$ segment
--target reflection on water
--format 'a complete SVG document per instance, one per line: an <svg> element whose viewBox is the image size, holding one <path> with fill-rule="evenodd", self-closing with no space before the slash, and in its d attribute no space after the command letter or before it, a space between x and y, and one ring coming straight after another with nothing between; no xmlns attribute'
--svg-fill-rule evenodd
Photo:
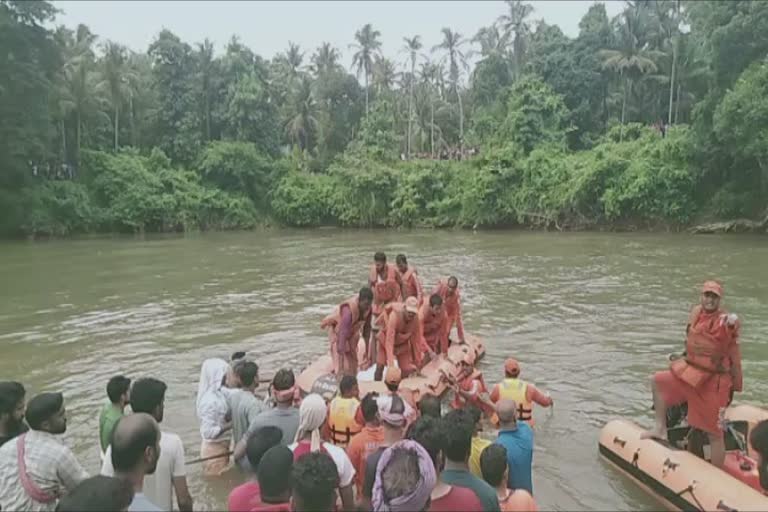
<svg viewBox="0 0 768 512"><path fill-rule="evenodd" d="M327 338L319 329L319 321L334 305L354 293L365 281L373 251L405 252L430 289L438 277L454 273L461 279L466 328L485 337L489 353L482 364L489 385L501 378L503 359L514 354L523 364L523 376L551 393L557 403L552 411L537 410L534 474L536 496L542 509L621 510L658 508L655 503L618 475L597 457L598 429L609 419L625 415L650 425L647 374L663 365L666 354L681 348L689 304L697 298L697 284L711 276L726 283L726 304L742 317L746 391L740 399L760 404L767 390L768 321L763 317L768 301L768 241L764 238L667 235L423 232L313 230L192 235L185 237L123 238L31 243L12 242L0 244L0 343L3 349L0 376L23 381L34 392L55 388L65 392L69 414L68 440L88 470L98 471L98 409L106 398L107 378L119 372L133 377L156 376L169 384L164 427L182 435L189 460L197 456L199 441L193 403L201 360L245 348L256 354L265 374L284 366L300 369L325 350ZM236 473L215 481L204 481L196 465L187 468L197 509L223 509L228 491L240 480Z"/></svg>

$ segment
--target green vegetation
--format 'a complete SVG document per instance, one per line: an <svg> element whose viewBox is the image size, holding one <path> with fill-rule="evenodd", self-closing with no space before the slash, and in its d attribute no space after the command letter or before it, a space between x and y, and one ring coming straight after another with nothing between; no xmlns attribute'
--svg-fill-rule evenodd
<svg viewBox="0 0 768 512"><path fill-rule="evenodd" d="M445 27L436 47L425 50L421 34L406 38L397 50L407 57L398 65L382 54L381 35L372 23L351 32L349 56L325 42L309 54L291 42L285 52L267 61L234 38L218 53L208 40L193 46L164 29L144 53L133 53L116 42L101 40L85 26L50 28L57 12L51 2L0 0L0 235L63 235L88 232L130 232L249 228L263 224L367 226L491 227L522 226L563 229L683 226L699 220L761 216L768 204L768 1L629 1L621 15L609 20L602 4L594 4L580 22L579 36L569 39L558 27L534 21L535 7L517 0L499 4L500 17L471 37ZM351 61L353 74L342 65L342 59Z"/></svg>

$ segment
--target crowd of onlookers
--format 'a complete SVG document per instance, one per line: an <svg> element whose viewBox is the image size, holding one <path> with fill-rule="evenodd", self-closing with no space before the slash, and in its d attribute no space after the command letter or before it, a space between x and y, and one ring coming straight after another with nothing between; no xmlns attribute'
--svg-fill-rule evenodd
<svg viewBox="0 0 768 512"><path fill-rule="evenodd" d="M207 379L209 369L221 364L209 359L202 365L198 415L215 409L210 393L219 393L229 405L217 429L201 418L201 437L223 438L234 450L206 456L196 462L226 461L223 465L203 470L219 474L230 469L230 455L249 478L230 492L226 507L233 512L327 511L344 510L377 511L535 511L532 480L533 430L520 418L520 406L504 396L494 402L499 431L493 440L481 437L483 413L473 405L453 408L443 415L439 398L425 395L415 407L399 394L400 372L395 368L388 369L384 380L387 392L360 395L356 377L342 377L337 396L329 403L319 394L300 395L292 370L282 369L271 379L269 397L260 401L254 393L259 381L256 363L234 356L222 372L214 372L214 380ZM67 427L65 400L61 393L40 393L27 402L22 383L0 381L0 510L59 511L172 511L174 494L179 511L193 510L193 501L187 486L184 447L179 436L162 428L166 384L154 378L130 379L116 375L107 384L108 399L99 417L99 440L104 458L99 476L90 477L61 438ZM755 428L750 439L759 457L768 451L768 421ZM759 461L763 476L766 458Z"/></svg>

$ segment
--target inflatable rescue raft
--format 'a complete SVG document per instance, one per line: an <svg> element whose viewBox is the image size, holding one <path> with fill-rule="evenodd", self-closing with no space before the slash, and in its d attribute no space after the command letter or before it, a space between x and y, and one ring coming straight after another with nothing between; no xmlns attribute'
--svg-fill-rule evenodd
<svg viewBox="0 0 768 512"><path fill-rule="evenodd" d="M485 355L485 347L481 338L467 334L465 344L454 343L449 348L447 354L443 355L425 365L418 374L402 380L399 387L400 396L415 406L424 395L441 396L449 387L448 378L455 381L460 375L460 362L464 361L473 363ZM332 373L332 358L327 354L320 357L303 371L297 378L297 384L303 394L317 393L330 400L338 390L338 377ZM385 394L387 390L383 382L373 381L373 367L358 373L358 384L361 396L373 391Z"/></svg>
<svg viewBox="0 0 768 512"><path fill-rule="evenodd" d="M721 470L686 449L691 427L684 426L667 429L669 441L639 438L646 430L631 421L615 420L606 424L601 431L599 442L600 455L670 510L721 511L768 511L768 498L760 487L756 461L751 455L748 440L751 429L760 420L768 418L768 411L751 406L731 406L726 412L728 427L726 434L726 464Z"/></svg>

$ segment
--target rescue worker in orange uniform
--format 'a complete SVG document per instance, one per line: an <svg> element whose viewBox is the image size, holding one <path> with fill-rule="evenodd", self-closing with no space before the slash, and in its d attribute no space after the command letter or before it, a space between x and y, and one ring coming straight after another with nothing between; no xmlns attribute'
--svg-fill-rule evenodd
<svg viewBox="0 0 768 512"><path fill-rule="evenodd" d="M421 304L423 292L421 283L416 270L413 266L409 266L405 254L398 254L396 258L396 263L398 271L400 275L403 286L403 298L416 297L420 305Z"/></svg>
<svg viewBox="0 0 768 512"><path fill-rule="evenodd" d="M517 404L518 410L518 420L527 422L529 426L534 427L534 422L532 412L534 403L544 407L550 407L553 403L553 399L540 391L532 384L526 382L519 378L520 372L520 366L517 360L513 358L508 358L504 364L505 379L499 383L495 385L490 395L490 399L494 404L502 400L512 400Z"/></svg>
<svg viewBox="0 0 768 512"><path fill-rule="evenodd" d="M458 280L454 275L445 280L441 280L435 288L432 293L438 295L442 298L444 307L446 311L449 320L448 335L450 336L451 330L455 324L460 344L465 342L464 330L461 312L460 295L458 287Z"/></svg>
<svg viewBox="0 0 768 512"><path fill-rule="evenodd" d="M328 329L330 345L330 350L333 362L333 373L356 376L358 371L358 355L357 350L361 332L367 348L370 344L371 332L371 307L374 296L370 288L364 287L359 291L358 296L350 298L336 307L333 313L325 317L321 323L321 328Z"/></svg>
<svg viewBox="0 0 768 512"><path fill-rule="evenodd" d="M472 405L489 417L493 416L495 412L495 405L488 400L487 393L488 391L482 373L474 367L476 356L474 349L470 348L460 364L460 371L458 382L454 384L449 378L449 383L453 384L455 393L454 398L450 405L455 409L461 409L468 405Z"/></svg>
<svg viewBox="0 0 768 512"><path fill-rule="evenodd" d="M421 321L418 315L418 303L415 297L410 297L403 303L390 304L380 316L377 321L380 328L377 341L378 347L375 375L375 380L382 381L385 365L391 368L396 360L404 378L416 371L425 353L429 353L430 359L437 356L424 340Z"/></svg>
<svg viewBox="0 0 768 512"><path fill-rule="evenodd" d="M700 304L691 309L687 329L686 350L683 356L672 361L668 370L655 373L651 379L655 413L655 429L643 435L643 438L667 439L666 411L668 407L688 402L688 422L690 426L706 433L710 443L711 462L721 468L725 460L725 446L723 426L723 417L725 409L730 402L734 391L742 392L742 376L740 347L738 338L740 325L739 318L720 307L723 291L722 285L715 281L708 281L702 286Z"/></svg>
<svg viewBox="0 0 768 512"><path fill-rule="evenodd" d="M358 383L356 377L348 375L343 376L339 385L339 394L330 401L328 408L328 419L326 423L328 428L328 436L333 444L342 448L346 448L353 436L361 431L362 425L357 422L355 418L356 413L360 404Z"/></svg>
<svg viewBox="0 0 768 512"><path fill-rule="evenodd" d="M437 354L447 353L448 347L448 333L449 327L447 314L443 305L443 301L440 295L434 294L420 306L419 314L422 324L424 338L428 346Z"/></svg>
<svg viewBox="0 0 768 512"><path fill-rule="evenodd" d="M374 293L373 310L373 318L374 322L381 313L386 305L396 302L401 301L404 293L402 280L395 266L387 263L386 255L382 252L377 252L374 256L374 265L371 266L369 273L369 284Z"/></svg>

